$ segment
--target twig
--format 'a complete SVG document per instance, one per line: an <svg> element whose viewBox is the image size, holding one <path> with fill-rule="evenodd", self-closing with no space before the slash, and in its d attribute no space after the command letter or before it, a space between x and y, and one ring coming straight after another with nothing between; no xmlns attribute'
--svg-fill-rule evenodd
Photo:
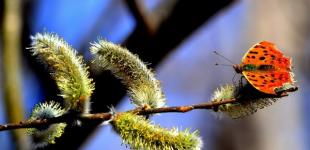
<svg viewBox="0 0 310 150"><path fill-rule="evenodd" d="M113 115L110 113L94 113L96 114L76 115L69 114L54 118L48 119L29 120L18 122L20 123L13 123L4 125L0 125L0 131L16 129L23 128L35 128L57 123L65 122L68 123L72 122L74 120L80 120L84 122L87 122L106 121L111 119ZM195 109L212 109L224 104L235 102L236 102L236 99L228 99L224 100L215 102L211 102L200 104L183 106L167 107L158 108L150 109L136 109L128 111L126 112L131 112L135 113L139 115L144 115L160 113L167 113L172 112L183 113L188 112Z"/></svg>
<svg viewBox="0 0 310 150"><path fill-rule="evenodd" d="M213 102L204 103L200 104L193 105L181 106L167 107L151 109L142 110L138 110L136 113L139 115L143 115L159 113L167 113L174 112L183 113L188 112L195 109L212 109L218 107L220 105L226 104L229 103L236 102L236 99L225 99L225 100Z"/></svg>

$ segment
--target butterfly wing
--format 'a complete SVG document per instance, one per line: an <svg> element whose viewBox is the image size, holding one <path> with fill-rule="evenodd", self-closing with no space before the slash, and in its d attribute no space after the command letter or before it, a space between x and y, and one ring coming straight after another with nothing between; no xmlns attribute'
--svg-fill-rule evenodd
<svg viewBox="0 0 310 150"><path fill-rule="evenodd" d="M262 92L269 94L278 95L278 93L282 92L286 92L283 90L289 91L293 91L293 88L297 88L293 85L294 80L293 79L293 75L291 72L285 71L277 71L263 72L259 72L243 71L242 73L250 84L254 86L253 87ZM284 88L284 86L288 86L286 85L291 85L287 88Z"/></svg>
<svg viewBox="0 0 310 150"><path fill-rule="evenodd" d="M258 66L261 65L272 65L276 67L276 69L282 69L290 71L291 69L291 59L284 56L283 54L273 43L265 41L261 41L263 42L258 43L251 47L248 51L244 56L242 60L242 63L245 64L254 64Z"/></svg>
<svg viewBox="0 0 310 150"><path fill-rule="evenodd" d="M268 67L266 70L260 69L262 70L242 71L242 73L246 78L249 82L252 85L258 90L265 93L269 94L273 94L277 95L277 93L286 91L293 90L289 88L297 88L293 84L294 80L293 79L293 74L291 71L291 59L283 55L283 54L273 43L265 41L256 44L252 47L249 50L244 56L242 60L242 64L251 64L257 66L271 66L272 69L268 70ZM290 85L287 89L287 85Z"/></svg>

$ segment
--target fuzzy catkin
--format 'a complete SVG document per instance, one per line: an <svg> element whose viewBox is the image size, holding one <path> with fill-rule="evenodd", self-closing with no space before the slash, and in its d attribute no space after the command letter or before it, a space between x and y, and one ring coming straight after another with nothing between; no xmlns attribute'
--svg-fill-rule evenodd
<svg viewBox="0 0 310 150"><path fill-rule="evenodd" d="M233 99L233 98L237 100L237 102L236 102L220 105L217 110L226 114L230 117L234 119L236 119L244 117L252 114L256 112L257 112L258 109L262 109L273 104L278 98L272 95L262 93L253 88L252 86L248 84L242 87L237 86L230 84L226 84L228 85L222 86L215 91L211 99L215 102L220 101L226 99Z"/></svg>
<svg viewBox="0 0 310 150"><path fill-rule="evenodd" d="M89 78L89 74L87 70L88 69L82 60L82 57L77 55L77 52L68 44L61 38L55 34L45 33L37 33L36 35L31 37L32 41L31 48L33 55L38 56L42 62L46 64L50 70L52 75L55 80L57 85L61 91L61 95L65 101L66 107L78 112L89 113L89 103L90 97L94 89L94 83L92 83L92 79Z"/></svg>
<svg viewBox="0 0 310 150"><path fill-rule="evenodd" d="M113 122L111 122L113 126L115 131L120 135L124 143L128 145L133 149L156 150L200 150L202 147L202 142L199 136L197 130L192 133L187 129L184 131L180 131L176 128L169 130L153 124L142 116L138 116L131 113L119 113L114 116Z"/></svg>
<svg viewBox="0 0 310 150"><path fill-rule="evenodd" d="M60 137L63 133L66 126L66 124L64 123L59 123L55 124L52 124L45 127L39 128L29 128L27 129L27 133L32 136L33 142L33 147L36 148L40 148L44 147L49 144L53 144L55 143L55 139ZM31 116L29 120L43 119L47 119L61 116L62 115L66 112L65 110L61 108L59 104L53 101L42 103L36 105L32 112Z"/></svg>
<svg viewBox="0 0 310 150"><path fill-rule="evenodd" d="M133 103L137 106L141 107L148 106L152 108L156 108L161 107L165 105L165 97L161 89L160 83L155 77L155 76L139 58L135 55L131 53L126 49L120 46L104 40L99 40L99 43L93 43L90 49L92 53L96 57L95 59L104 70L110 70L117 78L121 79L122 83L127 86L129 95Z"/></svg>

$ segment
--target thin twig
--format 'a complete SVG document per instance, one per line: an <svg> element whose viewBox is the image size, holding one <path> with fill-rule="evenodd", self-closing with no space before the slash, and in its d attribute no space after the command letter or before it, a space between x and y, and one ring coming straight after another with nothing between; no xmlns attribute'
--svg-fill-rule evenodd
<svg viewBox="0 0 310 150"><path fill-rule="evenodd" d="M236 99L225 99L225 100L213 102L204 103L200 104L193 105L181 106L167 107L151 109L141 110L137 111L136 113L140 115L154 114L157 113L167 113L174 112L183 113L188 112L195 109L212 109L218 107L220 105L226 104L229 103L236 102Z"/></svg>
<svg viewBox="0 0 310 150"><path fill-rule="evenodd" d="M73 115L69 114L49 119L44 119L30 120L22 121L18 123L13 123L4 125L0 125L0 131L17 129L22 128L35 128L57 123L65 122L68 123L72 122L74 120L80 120L86 123L88 122L105 121L109 120L114 116L110 113L94 113L96 114L78 115ZM158 108L150 109L136 109L128 111L126 112L130 112L130 111L139 115L144 115L160 113L167 113L172 112L183 113L188 112L195 109L212 109L224 104L231 103L237 101L234 99L228 99L224 100L215 102L211 102L200 104L183 106L167 107Z"/></svg>

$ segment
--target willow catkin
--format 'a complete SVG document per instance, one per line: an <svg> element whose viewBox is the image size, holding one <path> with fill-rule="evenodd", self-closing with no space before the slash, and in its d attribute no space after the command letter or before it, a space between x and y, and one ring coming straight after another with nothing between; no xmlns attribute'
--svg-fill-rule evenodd
<svg viewBox="0 0 310 150"><path fill-rule="evenodd" d="M62 39L55 34L45 33L39 33L31 37L32 41L31 48L33 55L37 56L43 63L47 65L51 72L51 74L56 82L61 92L60 96L61 95L64 99L67 107L78 112L89 113L89 103L90 97L94 89L94 83L92 83L92 79L89 78L89 74L87 70L88 69L82 60L82 57L77 55L77 52Z"/></svg>
<svg viewBox="0 0 310 150"><path fill-rule="evenodd" d="M139 58L135 55L130 52L126 49L120 46L104 40L99 40L99 43L93 43L90 49L92 53L95 57L96 62L105 70L110 70L117 78L121 79L122 83L128 88L128 92L131 99L133 103L137 106L143 107L148 106L152 108L157 108L161 107L165 105L165 97L161 89L160 83L155 77L155 76Z"/></svg>
<svg viewBox="0 0 310 150"><path fill-rule="evenodd" d="M114 116L114 118L111 122L115 131L120 135L123 140L123 142L129 146L133 149L156 150L200 150L202 147L202 141L198 135L198 131L191 132L187 129L183 131L179 131L179 130L175 128L170 130L159 126L152 123L144 117L142 116L135 115L131 113L119 113Z"/></svg>

